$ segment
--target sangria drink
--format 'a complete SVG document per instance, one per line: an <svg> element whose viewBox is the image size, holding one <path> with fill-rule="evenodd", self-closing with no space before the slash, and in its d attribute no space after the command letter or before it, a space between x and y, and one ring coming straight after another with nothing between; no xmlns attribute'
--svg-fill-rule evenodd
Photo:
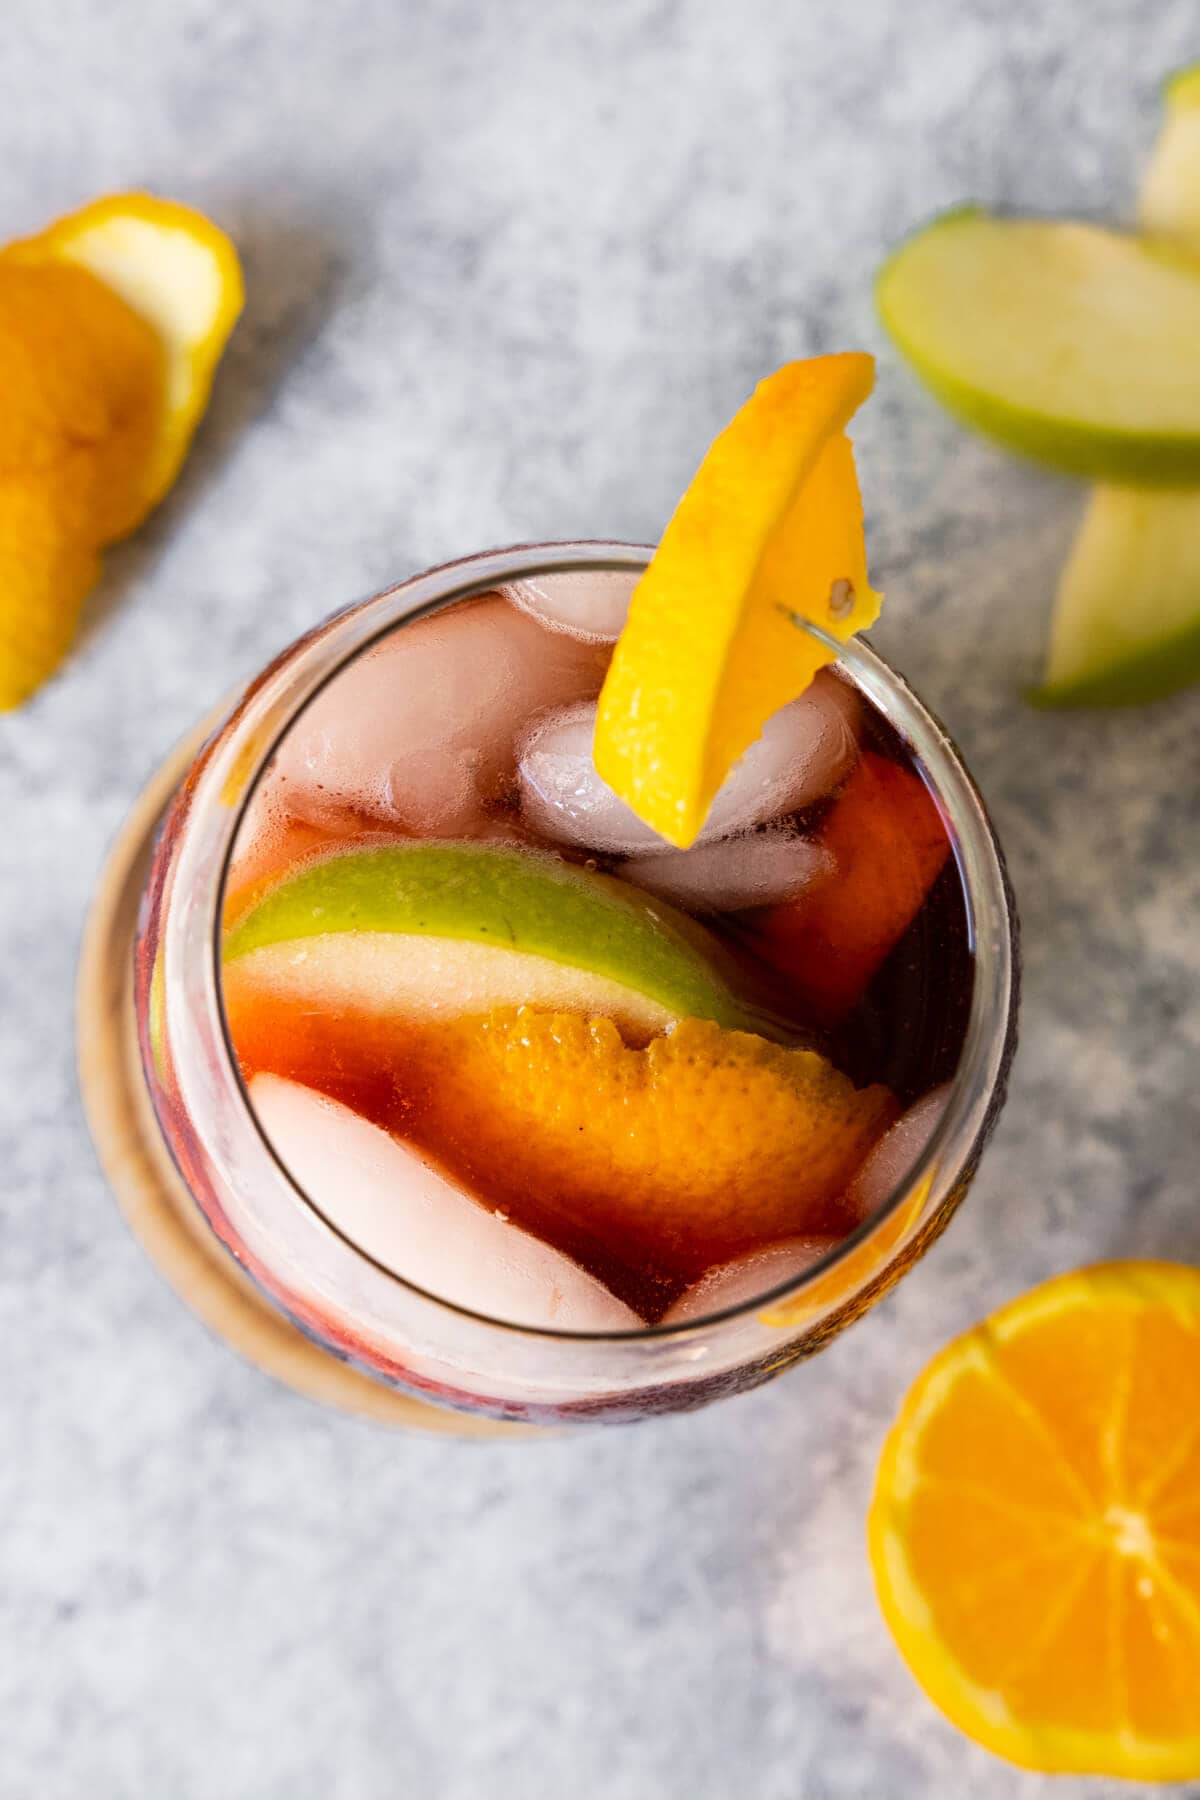
<svg viewBox="0 0 1200 1800"><path fill-rule="evenodd" d="M1012 916L999 855L978 798L945 734L880 658L857 642L773 717L724 782L693 846L673 848L599 778L592 753L597 698L646 553L611 544L501 551L433 572L331 620L263 674L199 758L170 811L156 856L138 949L139 1012L146 1074L162 1130L199 1209L245 1269L292 1319L373 1374L448 1405L534 1421L628 1417L697 1403L759 1382L826 1341L912 1262L961 1197L1000 1101L1011 1042L1014 986Z"/></svg>

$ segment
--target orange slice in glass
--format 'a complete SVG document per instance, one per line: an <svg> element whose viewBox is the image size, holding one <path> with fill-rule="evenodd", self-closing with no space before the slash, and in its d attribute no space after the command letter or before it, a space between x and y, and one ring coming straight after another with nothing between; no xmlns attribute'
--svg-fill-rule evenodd
<svg viewBox="0 0 1200 1800"><path fill-rule="evenodd" d="M787 364L767 379L711 446L638 586L600 698L593 751L598 772L644 821L676 846L693 843L728 772L774 713L805 690L819 668L835 659L837 644L875 620L880 599L868 586L859 489L846 425L874 385L873 358L853 352ZM820 627L832 644L796 627L796 615Z"/></svg>
<svg viewBox="0 0 1200 1800"><path fill-rule="evenodd" d="M962 1731L996 1753L1029 1768L1151 1780L1200 1778L1200 1270L1165 1263L1133 1262L1097 1266L1050 1281L1002 1309L935 1357L911 1390L883 1451L869 1522L869 1547L882 1609L905 1660L930 1697Z"/></svg>

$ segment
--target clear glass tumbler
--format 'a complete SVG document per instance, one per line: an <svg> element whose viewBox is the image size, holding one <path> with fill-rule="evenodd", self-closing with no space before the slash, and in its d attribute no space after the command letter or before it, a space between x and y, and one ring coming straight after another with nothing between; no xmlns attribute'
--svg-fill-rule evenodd
<svg viewBox="0 0 1200 1800"><path fill-rule="evenodd" d="M610 542L522 546L478 555L425 573L335 615L284 651L248 688L193 761L165 814L141 908L136 951L136 1009L142 1064L160 1131L200 1215L270 1302L321 1344L377 1379L444 1407L540 1425L626 1419L695 1406L754 1386L816 1351L885 1292L940 1233L965 1193L1001 1105L1014 1044L1018 969L1016 917L1001 854L981 800L946 732L893 670L863 642L847 645L840 667L901 736L924 773L949 828L964 895L975 969L965 1039L942 1118L919 1161L871 1219L803 1275L776 1291L701 1321L604 1335L531 1329L481 1316L416 1287L374 1259L326 1219L290 1176L256 1122L228 1041L220 989L220 922L230 850L257 776L302 708L353 658L397 628L472 595L554 574L613 572L634 580L648 561L647 550Z"/></svg>

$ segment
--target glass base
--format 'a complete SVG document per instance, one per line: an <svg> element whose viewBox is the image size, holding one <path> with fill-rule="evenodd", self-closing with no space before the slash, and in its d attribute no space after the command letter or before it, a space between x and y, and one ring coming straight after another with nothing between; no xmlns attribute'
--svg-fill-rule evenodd
<svg viewBox="0 0 1200 1800"><path fill-rule="evenodd" d="M77 987L78 1072L85 1112L99 1161L128 1225L160 1273L196 1315L243 1358L306 1397L379 1422L421 1431L480 1438L537 1434L537 1428L443 1409L377 1382L307 1337L265 1299L211 1232L167 1153L145 1086L136 1039L132 976L134 932L156 828L162 811L207 734L207 724L171 754L142 793L123 826L101 874L85 926Z"/></svg>

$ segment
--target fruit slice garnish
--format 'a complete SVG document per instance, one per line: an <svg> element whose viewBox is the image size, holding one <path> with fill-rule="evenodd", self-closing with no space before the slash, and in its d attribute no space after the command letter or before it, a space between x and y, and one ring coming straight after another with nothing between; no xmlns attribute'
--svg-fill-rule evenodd
<svg viewBox="0 0 1200 1800"><path fill-rule="evenodd" d="M950 852L950 838L933 797L919 777L873 752L864 751L814 840L831 859L832 873L794 900L754 914L750 941L789 984L797 1001L820 1023L835 1024L858 1001L878 968L915 918Z"/></svg>
<svg viewBox="0 0 1200 1800"><path fill-rule="evenodd" d="M1094 489L1057 589L1046 670L1033 700L1044 705L1129 704L1162 698L1200 678L1200 495L1187 490L1157 492L1106 484ZM1181 71L1167 86L1167 118L1143 185L1139 212L1142 229L1169 238L1200 257L1200 66Z"/></svg>
<svg viewBox="0 0 1200 1800"><path fill-rule="evenodd" d="M889 1091L879 1086L858 1090L821 1055L689 1018L640 1049L628 1047L612 1020L514 1007L385 1031L303 1007L256 1002L247 994L231 1006L231 1028L245 1074L271 1069L342 1097L350 1092L366 1112L436 1159L466 1190L591 1264L647 1268L685 1280L700 1277L712 1264L769 1241L840 1230L839 1196L898 1110Z"/></svg>
<svg viewBox="0 0 1200 1800"><path fill-rule="evenodd" d="M215 369L244 302L240 264L230 239L205 216L183 204L133 192L104 198L60 219L39 234L7 246L2 258L35 263L57 261L88 270L154 330L165 356L165 388L153 448L123 518L111 528L111 536L133 528L172 485L208 400Z"/></svg>
<svg viewBox="0 0 1200 1800"><path fill-rule="evenodd" d="M83 598L99 576L99 548L135 527L173 479L207 395L212 371L241 302L241 280L232 246L205 220L187 209L133 195L100 202L0 252L0 710L17 705L56 667L73 639Z"/></svg>
<svg viewBox="0 0 1200 1800"><path fill-rule="evenodd" d="M918 373L953 413L1019 452L1081 475L1117 481L1168 485L1200 480L1200 364L1193 350L1200 337L1200 264L1164 240L1139 238L1086 224L992 217L978 209L963 209L938 219L894 252L878 277L877 298L882 321Z"/></svg>
<svg viewBox="0 0 1200 1800"><path fill-rule="evenodd" d="M728 772L775 712L803 691L819 668L833 660L837 649L796 626L793 615L807 619L839 643L875 620L880 602L867 583L861 502L846 424L872 389L873 359L846 353L788 364L766 380L713 444L687 490L638 586L601 695L594 742L595 767L613 790L655 831L680 848L693 843Z"/></svg>
<svg viewBox="0 0 1200 1800"><path fill-rule="evenodd" d="M913 1674L947 1716L981 1745L1026 1767L1151 1780L1186 1780L1200 1775L1200 1271L1162 1262L1099 1266L1053 1280L1015 1301L942 1351L914 1384L883 1451L869 1522L870 1553L883 1613Z"/></svg>
<svg viewBox="0 0 1200 1800"><path fill-rule="evenodd" d="M605 1013L646 1034L674 1019L693 1016L751 1029L762 1023L752 1007L740 1001L722 974L723 952L715 939L670 906L603 875L541 855L504 846L417 842L337 853L309 863L273 887L229 928L224 943L226 994L251 988L282 1000L306 998L314 1006L413 1018L446 1009L480 1012L521 1001Z"/></svg>

